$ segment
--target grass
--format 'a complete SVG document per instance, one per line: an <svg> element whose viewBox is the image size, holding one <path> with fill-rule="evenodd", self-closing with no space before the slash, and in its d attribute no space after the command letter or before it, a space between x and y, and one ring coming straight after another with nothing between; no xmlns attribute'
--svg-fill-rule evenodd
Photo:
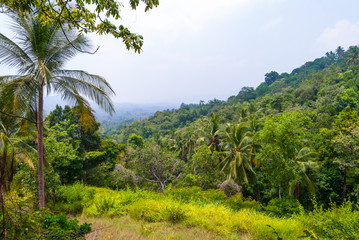
<svg viewBox="0 0 359 240"><path fill-rule="evenodd" d="M180 224L173 224L166 222L159 222L151 223L135 220L128 216L116 218L102 217L87 217L83 216L79 218L80 222L88 222L92 223L92 230L99 229L86 236L86 239L91 240L95 239L108 240L124 239L139 240L151 239L155 240L159 239L160 240L182 240L192 239L211 240L245 240L250 239L249 235L244 234L240 235L236 234L228 235L224 236L215 234L202 228L194 227L187 227Z"/></svg>
<svg viewBox="0 0 359 240"><path fill-rule="evenodd" d="M223 197L221 192L215 191L208 192L193 188L185 189L176 189L173 193L169 192L162 194L144 191L139 189L135 191L127 190L114 191L102 188L92 188L84 186L78 186L68 191L92 192L94 194L81 194L87 198L82 199L76 198L73 202L81 202L82 210L81 220L86 222L93 223L93 229L107 227L96 232L96 239L274 239L309 239L313 238L328 239L359 239L359 205L348 202L342 206L335 206L325 211L318 206L314 212L306 212L300 206L299 212L292 215L285 214L282 218L273 213L274 208L282 209L282 205L274 204L269 212L260 203L243 198L239 195L234 198ZM72 196L69 192L54 206L60 208L64 206L63 202L70 204L72 200L65 196ZM74 209L72 213L76 213L79 209ZM81 196L75 192L75 196ZM92 239L95 233L91 233ZM308 238L303 238L304 234Z"/></svg>

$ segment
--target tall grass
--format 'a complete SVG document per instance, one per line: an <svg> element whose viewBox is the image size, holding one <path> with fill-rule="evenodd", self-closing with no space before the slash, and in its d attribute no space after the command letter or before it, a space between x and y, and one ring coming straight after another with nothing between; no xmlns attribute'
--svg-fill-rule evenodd
<svg viewBox="0 0 359 240"><path fill-rule="evenodd" d="M222 236L241 235L250 236L251 239L297 239L307 233L313 237L317 237L321 239L359 239L359 217L358 206L348 202L340 207L333 206L329 211L318 207L312 212L306 212L302 209L300 214L283 217L276 217L270 212L266 213L266 207L262 207L259 203L252 200L243 199L240 195L229 198L225 197L218 190L202 191L195 189L178 189L160 194L141 190L124 190L116 191L100 188L91 188L83 186L82 191L95 192L91 198L86 197L87 204L83 204L83 217L108 217L129 216L133 219L149 223L166 222L170 224L179 224L183 226L201 228ZM72 190L78 192L78 186ZM84 194L84 196L91 196L91 194Z"/></svg>

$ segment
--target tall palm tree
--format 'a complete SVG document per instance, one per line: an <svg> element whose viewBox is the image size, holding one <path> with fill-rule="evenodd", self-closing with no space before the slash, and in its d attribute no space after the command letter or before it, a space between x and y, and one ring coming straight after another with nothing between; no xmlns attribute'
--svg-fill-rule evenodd
<svg viewBox="0 0 359 240"><path fill-rule="evenodd" d="M34 13L32 15L14 14L11 16L13 20L12 28L16 33L14 41L0 33L0 59L3 64L17 69L18 75L4 76L0 77L0 83L3 84L0 94L4 102L0 107L0 111L12 113L28 118L32 118L36 121L37 131L38 168L39 192L39 208L45 207L43 166L44 158L43 127L43 103L44 95L52 93L61 94L63 99L68 101L72 104L78 106L80 119L84 121L91 122L93 115L89 103L86 98L91 99L102 107L108 112L113 112L113 106L110 97L114 93L109 84L102 77L77 70L64 70L62 66L79 52L75 49L87 50L91 47L89 41L84 37L79 35L73 31L68 31L65 35L61 26L53 22L41 22Z"/></svg>
<svg viewBox="0 0 359 240"><path fill-rule="evenodd" d="M251 139L250 140L251 133L248 127L242 124L236 123L231 123L222 133L224 137L223 148L225 156L220 164L223 170L227 170L227 177L237 179L240 185L243 180L247 183L251 181L256 181L256 177L250 161L250 157Z"/></svg>
<svg viewBox="0 0 359 240"><path fill-rule="evenodd" d="M175 138L177 145L177 149L180 150L180 157L183 161L187 162L191 156L195 148L198 137L195 129L194 126L188 126L180 130L175 133Z"/></svg>

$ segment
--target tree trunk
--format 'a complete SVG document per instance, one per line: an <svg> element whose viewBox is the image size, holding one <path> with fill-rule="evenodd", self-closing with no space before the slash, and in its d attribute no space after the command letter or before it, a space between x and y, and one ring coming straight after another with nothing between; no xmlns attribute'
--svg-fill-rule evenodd
<svg viewBox="0 0 359 240"><path fill-rule="evenodd" d="M1 164L1 168L0 187L0 202L2 214L2 231L0 235L0 237L3 237L3 239L6 239L6 229L5 210L5 202L4 198L5 180L5 173L7 158L7 152L5 148L3 155ZM4 147L6 148L6 146Z"/></svg>
<svg viewBox="0 0 359 240"><path fill-rule="evenodd" d="M343 186L343 199L347 198L346 197L346 190L347 186L346 181L346 169L344 169L344 173Z"/></svg>
<svg viewBox="0 0 359 240"><path fill-rule="evenodd" d="M43 167L44 157L44 153L43 132L43 87L41 87L39 94L38 104L37 119L37 141L38 161L38 172L39 192L39 208L41 209L45 207L45 201L44 180L44 172Z"/></svg>
<svg viewBox="0 0 359 240"><path fill-rule="evenodd" d="M297 200L299 200L300 196L300 191L301 187L299 182L296 182L294 191L294 195Z"/></svg>
<svg viewBox="0 0 359 240"><path fill-rule="evenodd" d="M283 198L281 196L281 185L279 185L278 196L279 194L279 199Z"/></svg>

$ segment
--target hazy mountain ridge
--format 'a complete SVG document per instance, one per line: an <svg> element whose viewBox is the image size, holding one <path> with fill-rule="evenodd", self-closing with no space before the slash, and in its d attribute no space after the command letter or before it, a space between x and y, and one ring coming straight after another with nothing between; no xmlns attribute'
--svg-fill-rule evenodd
<svg viewBox="0 0 359 240"><path fill-rule="evenodd" d="M106 129L113 128L119 124L123 123L128 124L136 120L147 118L153 115L157 111L162 111L168 109L175 109L179 107L179 106L175 104L165 103L149 104L131 103L114 103L115 112L111 115L102 110L100 107L93 103L91 103L91 107L93 108L95 112L96 120L102 124L102 128ZM55 109L56 105L62 106L69 105L66 101L63 101L59 95L57 96L49 96L44 100L45 110L46 115Z"/></svg>

